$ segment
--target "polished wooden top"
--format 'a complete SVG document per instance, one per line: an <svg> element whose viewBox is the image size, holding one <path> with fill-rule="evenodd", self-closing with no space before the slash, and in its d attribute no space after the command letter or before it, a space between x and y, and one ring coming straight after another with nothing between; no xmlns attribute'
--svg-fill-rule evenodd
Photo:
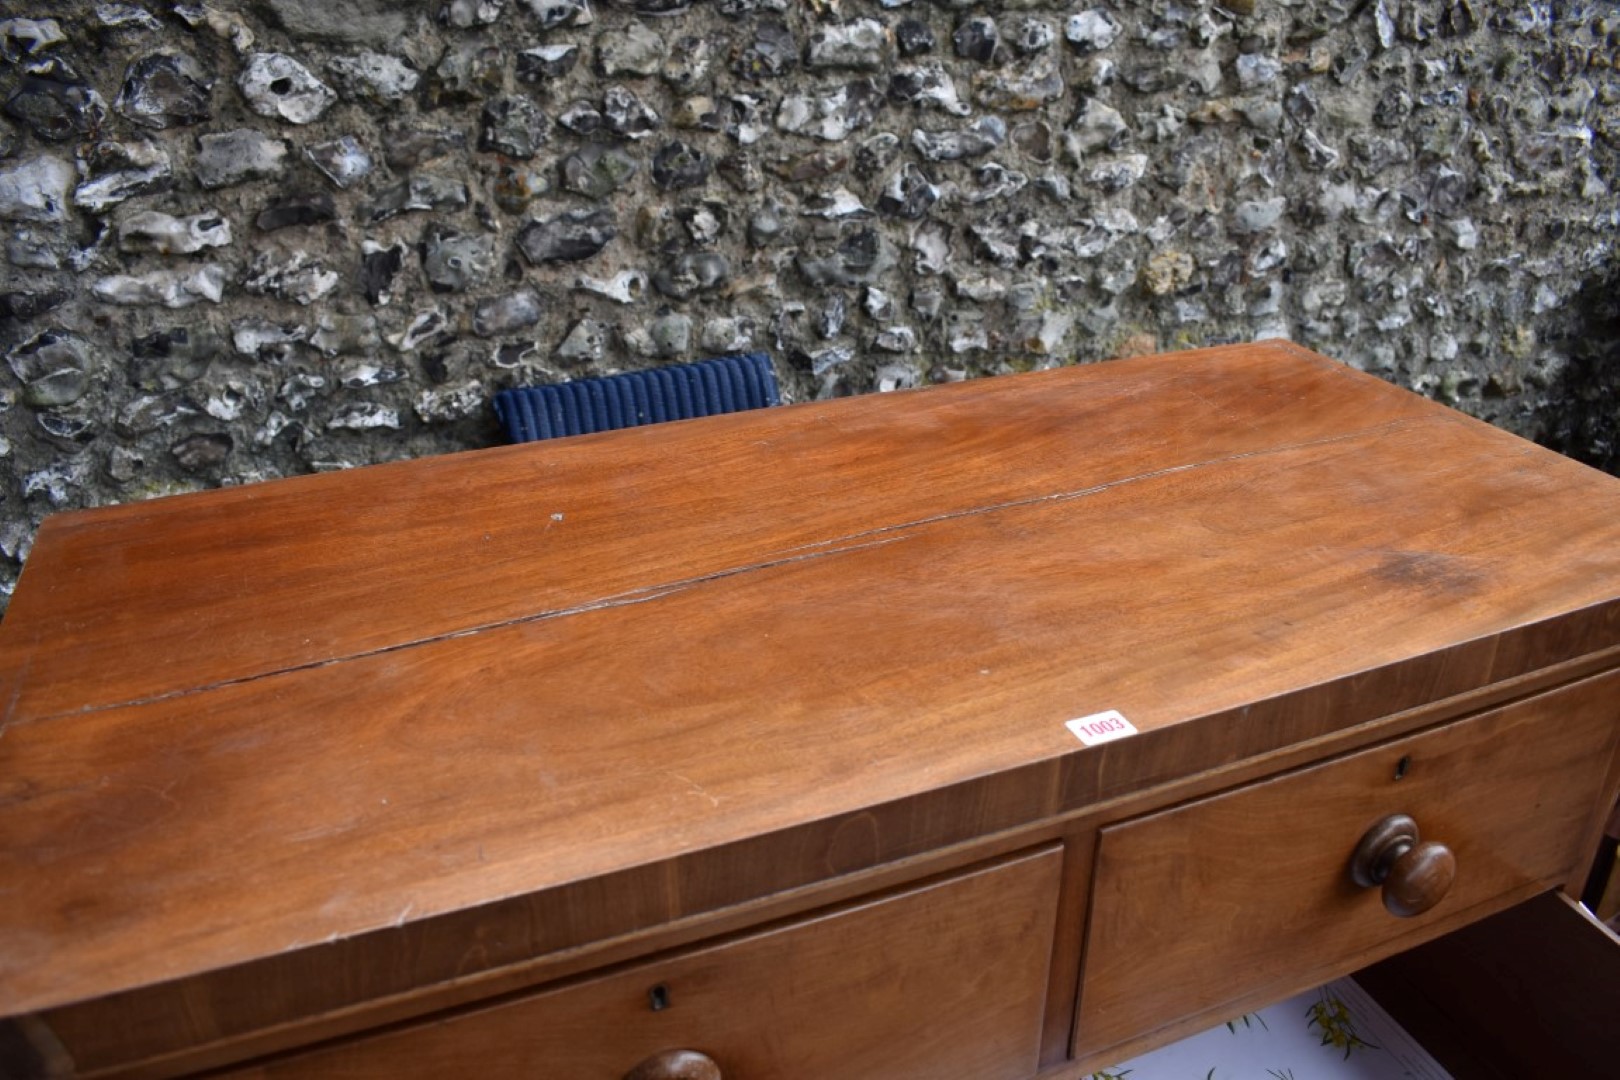
<svg viewBox="0 0 1620 1080"><path fill-rule="evenodd" d="M862 814L956 784L963 798L863 844L877 857L1214 766L1620 643L1620 483L1292 345L1264 342L483 451L62 515L43 527L0 634L0 1016L25 1013L412 927L431 928L471 908L521 924L519 899L636 868L674 867L641 922L697 907L720 873L813 879L861 861L786 842L767 860L703 863L755 839L856 822ZM1117 708L1145 734L1084 749L1064 721ZM539 951L562 939L534 920L460 969ZM973 794L996 777L1020 781L1018 809Z"/></svg>

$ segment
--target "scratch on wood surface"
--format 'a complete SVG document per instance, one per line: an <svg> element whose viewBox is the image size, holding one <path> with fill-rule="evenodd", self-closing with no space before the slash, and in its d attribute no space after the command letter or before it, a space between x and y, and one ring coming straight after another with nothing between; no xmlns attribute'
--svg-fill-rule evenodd
<svg viewBox="0 0 1620 1080"><path fill-rule="evenodd" d="M178 809L181 804L170 793L178 784L179 780L173 780L161 788L150 784L139 785L139 789L148 791L154 794L162 801Z"/></svg>
<svg viewBox="0 0 1620 1080"><path fill-rule="evenodd" d="M901 535L865 542L777 556L676 581L644 586L574 605L485 623L367 650L274 669L187 688L115 702L97 704L17 721L32 724L68 716L81 715L169 701L287 674L314 670L512 627L652 602L719 580L891 544L908 538Z"/></svg>
<svg viewBox="0 0 1620 1080"><path fill-rule="evenodd" d="M17 704L31 668L35 650L38 645L37 635L25 652L21 670L17 672L13 680L10 694L8 696L3 717L0 717L0 739L4 736L5 732L12 724Z"/></svg>
<svg viewBox="0 0 1620 1080"><path fill-rule="evenodd" d="M678 772L671 770L668 775L688 785L690 789L689 794L707 799L713 807L719 808L720 799L712 794L700 784L688 777Z"/></svg>

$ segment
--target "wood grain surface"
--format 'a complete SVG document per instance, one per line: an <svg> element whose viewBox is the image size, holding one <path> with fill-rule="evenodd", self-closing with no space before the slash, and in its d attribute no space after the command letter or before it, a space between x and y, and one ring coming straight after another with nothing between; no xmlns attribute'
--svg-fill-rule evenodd
<svg viewBox="0 0 1620 1080"><path fill-rule="evenodd" d="M0 1016L41 1012L84 1064L172 1051L732 905L1176 780L1620 645L1620 483L1293 346L1269 342L494 450L60 516L42 530L0 634ZM1088 750L1063 721L1112 707L1143 734Z"/></svg>
<svg viewBox="0 0 1620 1080"><path fill-rule="evenodd" d="M658 1051L695 1050L714 1060L724 1076L760 1080L834 1076L851 1080L938 1080L949 1075L985 1080L1021 1080L1035 1073L1061 859L1059 849L1049 849L826 916L794 923L557 989L244 1071L240 1080L389 1080L402 1076L466 1075L476 1051L476 1075L493 1080L527 1080L536 1076L617 1079ZM662 998L658 1012L649 1005L655 989Z"/></svg>
<svg viewBox="0 0 1620 1080"><path fill-rule="evenodd" d="M1214 1022L1329 980L1401 948L1564 881L1586 855L1580 847L1620 734L1620 674L1610 673L1516 704L1212 798L1102 830L1096 864L1077 1031L1077 1056L1099 1055L1165 1023L1203 1016ZM1415 818L1424 839L1443 843L1456 854L1457 876L1449 891L1428 911L1399 920L1385 909L1378 890L1351 881L1351 858L1363 834L1394 812Z"/></svg>

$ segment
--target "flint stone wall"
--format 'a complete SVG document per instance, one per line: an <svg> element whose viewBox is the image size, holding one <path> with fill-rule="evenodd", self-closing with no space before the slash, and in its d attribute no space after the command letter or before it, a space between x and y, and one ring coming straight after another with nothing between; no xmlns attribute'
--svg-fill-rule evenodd
<svg viewBox="0 0 1620 1080"><path fill-rule="evenodd" d="M1620 138L1620 11L1612 4L1467 0L1007 0L990 6L938 0L246 0L206 3L10 0L0 21L0 459L0 602L9 594L38 522L49 511L486 445L499 440L488 401L497 389L755 349L772 353L789 401L868 392L1212 343L1286 336L1599 465L1616 464L1615 164Z"/></svg>

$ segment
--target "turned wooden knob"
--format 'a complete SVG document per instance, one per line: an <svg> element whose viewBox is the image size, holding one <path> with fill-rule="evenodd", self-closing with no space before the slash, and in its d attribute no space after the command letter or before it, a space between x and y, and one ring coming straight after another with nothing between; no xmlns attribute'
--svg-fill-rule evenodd
<svg viewBox="0 0 1620 1080"><path fill-rule="evenodd" d="M1363 836L1351 858L1352 879L1362 887L1381 886L1384 907L1399 918L1415 916L1433 907L1446 895L1456 875L1456 859L1451 850L1441 843L1421 840L1417 824L1409 815L1397 814L1382 819Z"/></svg>
<svg viewBox="0 0 1620 1080"><path fill-rule="evenodd" d="M720 1068L710 1057L699 1052L686 1050L674 1050L660 1053L643 1061L626 1074L624 1080L723 1080Z"/></svg>

